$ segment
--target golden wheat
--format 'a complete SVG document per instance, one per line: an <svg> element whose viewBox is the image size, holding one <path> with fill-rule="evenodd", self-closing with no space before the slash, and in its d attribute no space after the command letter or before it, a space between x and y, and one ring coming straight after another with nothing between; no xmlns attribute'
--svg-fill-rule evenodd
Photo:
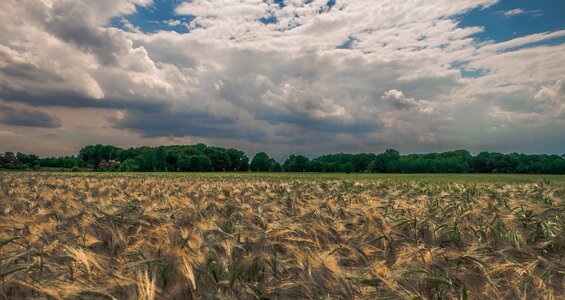
<svg viewBox="0 0 565 300"><path fill-rule="evenodd" d="M565 188L545 182L534 184L438 184L413 181L370 181L257 178L162 177L146 175L73 176L66 174L29 174L5 173L0 175L0 274L2 278L1 297L7 299L277 299L399 299L412 298L435 299L531 298L556 299L565 297L565 200Z"/></svg>

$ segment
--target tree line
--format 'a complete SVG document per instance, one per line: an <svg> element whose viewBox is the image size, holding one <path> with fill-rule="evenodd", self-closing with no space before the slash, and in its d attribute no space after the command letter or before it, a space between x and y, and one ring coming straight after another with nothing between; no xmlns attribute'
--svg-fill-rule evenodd
<svg viewBox="0 0 565 300"><path fill-rule="evenodd" d="M397 150L388 149L382 153L367 153L353 154L347 153L327 154L311 159L303 155L290 155L282 164L263 152L257 153L250 161L245 152L236 149L208 146L204 144L149 147L147 146L124 149L115 146L98 144L86 146L80 150L77 156L53 157L41 158L33 154L28 154L7 152L0 155L0 168L15 169L60 168L78 170L104 170L130 172L248 172L334 172L357 173L492 173L565 174L565 155L531 154L482 152L474 156L467 150L459 150L436 153L401 155Z"/></svg>

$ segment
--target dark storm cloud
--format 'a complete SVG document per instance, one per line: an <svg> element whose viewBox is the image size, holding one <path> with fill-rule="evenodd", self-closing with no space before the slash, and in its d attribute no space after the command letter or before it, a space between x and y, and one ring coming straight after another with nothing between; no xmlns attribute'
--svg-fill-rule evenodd
<svg viewBox="0 0 565 300"><path fill-rule="evenodd" d="M145 99L102 99L104 100L90 98L78 93L71 91L60 91L39 95L35 95L24 92L6 92L0 90L0 97L6 101L18 102L28 104L34 106L60 106L72 108L106 108L121 109L128 108L152 111L161 111L167 108L170 104L161 102L157 102Z"/></svg>
<svg viewBox="0 0 565 300"><path fill-rule="evenodd" d="M113 124L115 128L132 130L140 133L145 137L166 137L171 136L178 137L189 136L207 137L244 139L249 141L258 142L262 140L266 137L266 133L258 128L244 128L237 126L237 118L222 116L217 116L203 112L186 112L170 111L154 112L130 110L124 114L122 118L111 118L109 121Z"/></svg>
<svg viewBox="0 0 565 300"><path fill-rule="evenodd" d="M100 62L105 65L118 64L120 52L124 51L125 49L115 44L116 40L112 38L112 32L104 31L93 29L86 26L74 25L78 23L70 22L57 22L49 25L48 27L52 33L58 37L79 47L97 56Z"/></svg>
<svg viewBox="0 0 565 300"><path fill-rule="evenodd" d="M100 20L91 20L96 17L91 15L89 8L90 3L78 2L64 1L53 3L50 17L45 24L45 28L51 33L59 38L95 55L103 65L117 64L121 55L127 53L129 46L126 40L115 38L122 34L119 30L106 30L97 26L92 26L92 22L100 22Z"/></svg>
<svg viewBox="0 0 565 300"><path fill-rule="evenodd" d="M356 134L380 131L383 127L379 120L342 120L338 118L331 118L325 119L315 118L305 113L283 113L277 114L277 112L272 110L264 109L255 116L273 125L288 123L302 128L305 130L309 130L314 132L337 133L349 133Z"/></svg>
<svg viewBox="0 0 565 300"><path fill-rule="evenodd" d="M20 126L35 127L52 128L56 128L61 126L61 120L57 116L49 114L39 110L31 109L23 109L15 108L4 105L0 105L0 122L4 124L11 125Z"/></svg>
<svg viewBox="0 0 565 300"><path fill-rule="evenodd" d="M35 65L27 63L12 63L0 68L0 73L2 73L13 80L28 80L38 82L48 82L52 80L62 80L61 77L48 71L37 68ZM0 56L3 54L0 52ZM4 57L1 58L5 59Z"/></svg>

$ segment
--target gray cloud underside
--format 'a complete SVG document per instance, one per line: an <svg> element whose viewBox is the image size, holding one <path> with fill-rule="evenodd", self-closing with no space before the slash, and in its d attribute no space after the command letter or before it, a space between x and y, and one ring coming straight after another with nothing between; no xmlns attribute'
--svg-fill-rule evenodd
<svg viewBox="0 0 565 300"><path fill-rule="evenodd" d="M11 125L20 126L35 127L52 128L56 128L61 126L61 120L57 116L49 114L39 110L29 109L19 109L3 105L0 105L0 122L4 124Z"/></svg>
<svg viewBox="0 0 565 300"><path fill-rule="evenodd" d="M307 153L347 150L352 151L393 146L405 151L443 150L451 147L484 150L511 149L500 135L517 136L527 127L535 127L537 148L533 149L527 139L512 141L512 147L519 151L565 151L565 141L555 141L555 136L564 131L565 67L562 62L565 45L523 47L565 36L565 31L536 34L501 43L478 43L471 36L482 28L460 28L454 17L472 9L494 4L494 0L458 1L449 0L401 2L389 0L375 1L338 1L330 11L325 1L315 0L307 4L289 0L283 9L272 1L244 0L240 1L202 0L180 3L177 14L191 14L197 17L188 26L192 30L187 34L163 31L151 33L109 27L110 19L134 13L137 5L150 5L150 1L8 0L0 4L3 27L0 31L0 99L7 103L45 108L98 109L111 112L104 118L111 128L137 133L144 138L195 136L208 139L233 139L261 145L276 145L279 152L301 151ZM57 128L61 121L44 111L35 126ZM41 110L19 109L20 117L2 123L14 125L26 124L24 116L41 115ZM459 68L481 72L481 77L462 78ZM265 25L257 20L274 15L278 23ZM352 49L337 49L349 40ZM464 66L453 68L454 62L465 62Z"/></svg>

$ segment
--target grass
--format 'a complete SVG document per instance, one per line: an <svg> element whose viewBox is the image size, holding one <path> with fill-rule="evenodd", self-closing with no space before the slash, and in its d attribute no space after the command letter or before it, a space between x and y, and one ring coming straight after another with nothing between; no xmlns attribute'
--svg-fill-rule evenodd
<svg viewBox="0 0 565 300"><path fill-rule="evenodd" d="M565 297L565 188L563 176L505 175L435 175L239 173L61 173L0 172L0 298L13 299L366 299L528 299L532 298L559 299Z"/></svg>

